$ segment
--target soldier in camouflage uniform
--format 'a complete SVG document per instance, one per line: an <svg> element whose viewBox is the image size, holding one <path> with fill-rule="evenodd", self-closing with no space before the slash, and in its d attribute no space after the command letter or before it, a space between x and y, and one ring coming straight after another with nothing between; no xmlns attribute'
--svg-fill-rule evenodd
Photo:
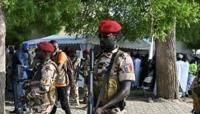
<svg viewBox="0 0 200 114"><path fill-rule="evenodd" d="M88 49L84 49L83 52L83 59L81 61L81 71L83 72L81 72L84 79L84 88L83 86L84 91L83 96L83 103L87 103L88 95L88 82L89 68L89 50Z"/></svg>
<svg viewBox="0 0 200 114"><path fill-rule="evenodd" d="M126 53L118 49L117 42L119 40L119 36L121 29L121 25L117 22L113 20L103 20L99 25L99 32L100 44L101 48L103 51L98 58L97 58L95 62L94 73L94 98L95 114L124 114L125 112L125 98L129 95L130 91L131 83L135 78L133 64L132 60L129 54ZM113 65L112 63L111 70L109 76L105 76L105 73L108 69L111 59L115 54ZM101 87L105 87L104 93L100 97L99 94L101 94ZM105 80L105 78L109 78L105 85L101 85ZM96 103L100 100L99 104Z"/></svg>
<svg viewBox="0 0 200 114"><path fill-rule="evenodd" d="M74 70L74 74L73 74L75 78L74 81L75 82L71 85L72 97L73 101L75 105L79 106L80 102L79 104L79 89L78 84L79 76L78 77L79 73L80 62L81 62L80 58L76 57L72 60L72 62Z"/></svg>
<svg viewBox="0 0 200 114"><path fill-rule="evenodd" d="M74 80L73 78L73 83L71 83L70 88L69 92L70 91L72 91L68 93L71 93L72 99L72 105L74 105L79 106L80 102L79 101L79 89L78 84L79 76L80 64L81 60L76 54L76 50L72 48L68 48L66 51L67 56L68 55L72 65L74 71L73 76Z"/></svg>
<svg viewBox="0 0 200 114"><path fill-rule="evenodd" d="M200 114L200 71L198 71L198 75L197 76L194 80L191 88L192 92L193 104L193 108L192 113L195 114Z"/></svg>
<svg viewBox="0 0 200 114"><path fill-rule="evenodd" d="M56 89L54 85L55 81L55 79L57 76L57 67L55 63L50 59L51 55L51 54L54 50L54 48L50 43L46 42L42 42L38 44L38 47L36 56L38 60L40 60L40 66L37 70L36 73L31 80L24 84L24 87L27 88L26 91L26 96L24 96L24 99L26 99L27 104L29 108L30 109L31 109L33 114L49 114L55 104L56 98L57 97L56 93Z"/></svg>

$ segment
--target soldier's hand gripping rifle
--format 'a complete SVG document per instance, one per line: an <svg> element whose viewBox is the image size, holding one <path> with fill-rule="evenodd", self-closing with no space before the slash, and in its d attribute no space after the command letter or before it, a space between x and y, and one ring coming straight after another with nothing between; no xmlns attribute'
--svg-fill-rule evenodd
<svg viewBox="0 0 200 114"><path fill-rule="evenodd" d="M94 52L92 48L90 50L90 68L89 77L88 92L88 105L87 114L93 114L93 78L94 64Z"/></svg>

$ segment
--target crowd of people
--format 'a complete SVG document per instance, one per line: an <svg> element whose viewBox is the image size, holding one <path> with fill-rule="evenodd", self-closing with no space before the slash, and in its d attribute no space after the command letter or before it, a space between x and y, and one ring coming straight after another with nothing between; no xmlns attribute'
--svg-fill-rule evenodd
<svg viewBox="0 0 200 114"><path fill-rule="evenodd" d="M33 50L29 50L28 46L23 44L20 48L18 44L14 47L9 47L9 50L7 54L7 75L6 90L12 90L14 99L15 109L12 113L21 113L28 109L28 107L32 107L31 110L32 110L34 106L41 106L39 112L43 110L42 108L46 107L56 101L60 101L62 108L67 114L71 113L69 106L69 92L71 88L72 94L77 98L74 97L76 105L79 105L79 101L76 84L76 80L70 78L75 77L75 72L78 66L80 68L80 58L75 61L73 60L75 51L67 51L71 53L67 56L65 52L60 49L56 41L52 41L48 42L42 42L37 45L37 49ZM40 104L35 103L35 101L41 102L39 100L40 96L44 103L45 101L45 107ZM56 114L56 104L52 108L51 114ZM41 97L41 93L43 92L45 97ZM51 97L50 99L47 97Z"/></svg>
<svg viewBox="0 0 200 114"><path fill-rule="evenodd" d="M192 84L194 80L197 76L198 75L199 63L199 58L195 56L191 57L191 59L188 59L187 55L182 54L178 54L177 56L177 60L176 64L177 70L178 82L180 89L180 94L179 92L180 97L183 97L188 96L190 89L191 91Z"/></svg>
<svg viewBox="0 0 200 114"><path fill-rule="evenodd" d="M199 62L200 58L194 55L189 57L189 56L190 55L178 53L180 54L177 54L176 67L178 84L180 88L179 91L180 89L179 97L184 97L189 95L188 91L191 90L192 83L196 76L199 68ZM143 83L144 79L145 78L151 75L152 77L151 84L150 82L151 90L153 90L155 86L156 73L155 75L155 58L154 58L151 60L148 59L148 54L146 57L138 53L135 54L131 53L134 65L135 75L136 79L135 80L132 84L132 88L141 88Z"/></svg>

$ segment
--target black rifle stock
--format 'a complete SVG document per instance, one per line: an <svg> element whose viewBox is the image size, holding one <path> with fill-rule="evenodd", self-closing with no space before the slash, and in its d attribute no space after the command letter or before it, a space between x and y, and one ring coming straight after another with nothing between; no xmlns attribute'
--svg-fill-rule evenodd
<svg viewBox="0 0 200 114"><path fill-rule="evenodd" d="M91 47L90 54L90 69L89 76L88 91L88 105L87 114L93 114L93 109L94 111L93 106L93 101L94 103L93 96L93 78L94 64L94 51Z"/></svg>

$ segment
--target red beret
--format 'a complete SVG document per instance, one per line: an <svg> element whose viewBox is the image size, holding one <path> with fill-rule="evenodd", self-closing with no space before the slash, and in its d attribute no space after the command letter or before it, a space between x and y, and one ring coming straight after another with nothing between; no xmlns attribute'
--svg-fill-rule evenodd
<svg viewBox="0 0 200 114"><path fill-rule="evenodd" d="M38 50L39 49L46 52L53 53L55 49L53 45L51 43L47 42L41 42L36 46L38 46Z"/></svg>
<svg viewBox="0 0 200 114"><path fill-rule="evenodd" d="M99 23L99 27L97 28L99 28L99 32L108 33L115 33L120 31L122 27L121 26L117 21L113 20L104 20Z"/></svg>

